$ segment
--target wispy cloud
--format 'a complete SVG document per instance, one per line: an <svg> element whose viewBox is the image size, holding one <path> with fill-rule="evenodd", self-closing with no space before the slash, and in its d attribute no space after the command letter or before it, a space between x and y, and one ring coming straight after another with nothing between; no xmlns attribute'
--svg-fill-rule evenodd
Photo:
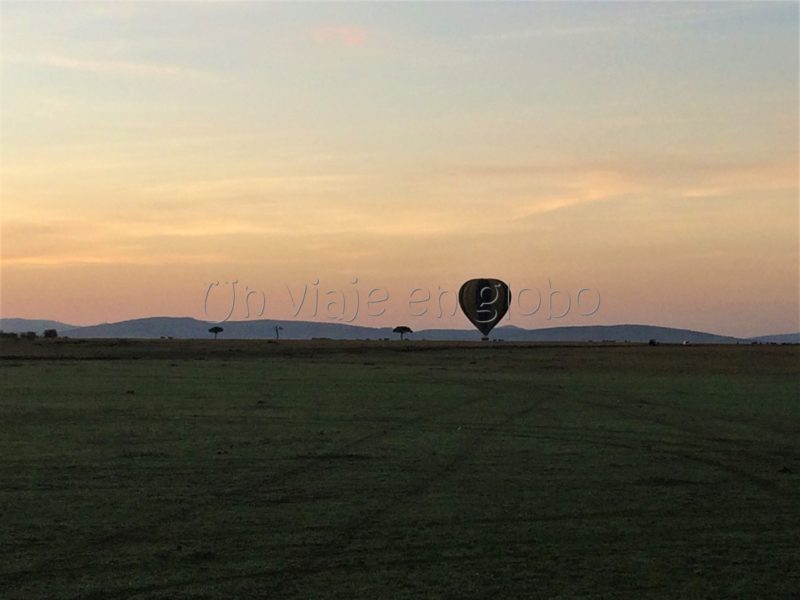
<svg viewBox="0 0 800 600"><path fill-rule="evenodd" d="M421 176L430 181L469 180L471 189L506 196L503 214L513 221L589 204L629 199L633 196L664 200L716 199L723 201L741 193L759 192L770 193L798 189L798 169L795 159L759 162L712 162L665 156L650 156L622 162L606 161L535 163L479 164L441 167ZM502 221L494 224L501 228Z"/></svg>
<svg viewBox="0 0 800 600"><path fill-rule="evenodd" d="M360 178L355 175L292 175L244 177L156 184L141 189L142 195L173 199L198 200L251 197L257 197L271 193L289 193L310 192L321 193L344 190L348 184Z"/></svg>
<svg viewBox="0 0 800 600"><path fill-rule="evenodd" d="M560 26L541 27L534 29L529 29L493 32L474 35L475 39L486 41L511 42L540 38L553 38L577 36L612 32L615 25L566 25Z"/></svg>
<svg viewBox="0 0 800 600"><path fill-rule="evenodd" d="M754 2L746 3L721 2L696 4L675 2L647 3L621 2L617 3L597 3L599 9L593 16L592 21L555 21L545 18L537 26L490 32L476 35L475 39L493 42L519 42L540 39L568 38L597 35L612 35L616 36L627 34L639 35L645 26L662 30L673 28L681 28L691 23L699 23L741 12L750 12L761 9L765 3ZM545 12L544 16L558 16L558 13L550 13Z"/></svg>
<svg viewBox="0 0 800 600"><path fill-rule="evenodd" d="M363 29L359 27L350 25L321 25L312 29L310 33L312 39L319 44L331 44L349 47L357 47L365 44L367 37L367 32Z"/></svg>
<svg viewBox="0 0 800 600"><path fill-rule="evenodd" d="M1 59L6 63L40 66L73 71L154 77L177 77L201 79L212 78L211 73L181 66L128 61L84 59L60 55L47 55L45 56L5 56Z"/></svg>

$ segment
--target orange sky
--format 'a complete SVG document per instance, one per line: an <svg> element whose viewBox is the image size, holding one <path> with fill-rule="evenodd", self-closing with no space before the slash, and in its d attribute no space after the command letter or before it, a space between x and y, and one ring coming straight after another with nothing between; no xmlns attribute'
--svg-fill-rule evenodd
<svg viewBox="0 0 800 600"><path fill-rule="evenodd" d="M467 327L464 317L437 319L435 303L426 317L413 317L408 301L412 288L453 290L471 276L501 277L515 290L534 287L545 297L541 311L526 317L513 311L509 322L526 327L634 322L686 327L739 336L796 331L798 324L798 19L794 3L646 4L366 5L3 3L2 8L2 249L0 313L4 317L52 318L80 325L160 314L216 318L227 311L215 288L209 312L203 306L210 281L233 281L267 295L267 318L293 317L288 291L316 287L366 295L372 287L388 290L385 315L356 317L359 324ZM600 310L586 317L576 309L557 320L546 309L551 288L574 295L584 287L601 296ZM231 318L245 318L241 302Z"/></svg>

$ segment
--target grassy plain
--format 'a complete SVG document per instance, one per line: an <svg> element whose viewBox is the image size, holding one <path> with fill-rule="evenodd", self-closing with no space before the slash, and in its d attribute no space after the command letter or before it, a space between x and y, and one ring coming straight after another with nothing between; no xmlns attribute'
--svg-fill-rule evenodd
<svg viewBox="0 0 800 600"><path fill-rule="evenodd" d="M3 340L0 357L0 598L512 598L549 597L646 598L791 597L800 587L800 353L797 346L550 346L489 344L314 342Z"/></svg>

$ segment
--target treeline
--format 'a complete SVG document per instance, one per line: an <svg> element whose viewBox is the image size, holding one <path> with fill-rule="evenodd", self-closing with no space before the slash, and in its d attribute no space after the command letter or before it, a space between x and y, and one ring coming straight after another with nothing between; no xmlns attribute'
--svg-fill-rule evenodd
<svg viewBox="0 0 800 600"><path fill-rule="evenodd" d="M0 339L27 339L32 340L37 338L38 334L34 331L23 332L21 333L0 331ZM53 329L45 329L41 337L50 339L57 338L58 336L57 330Z"/></svg>

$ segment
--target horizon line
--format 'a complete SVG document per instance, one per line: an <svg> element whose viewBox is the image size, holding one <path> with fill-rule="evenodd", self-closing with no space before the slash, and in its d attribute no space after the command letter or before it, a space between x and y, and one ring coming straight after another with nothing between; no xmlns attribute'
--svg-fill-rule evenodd
<svg viewBox="0 0 800 600"><path fill-rule="evenodd" d="M365 325L328 320L265 319L229 320L220 322L216 321L208 321L190 316L154 315L152 316L138 317L114 321L101 322L85 325L78 325L48 318L6 317L0 316L0 321L7 320L38 321L50 321L63 324L73 329L78 329L108 325L117 325L128 322L155 319L188 319L205 324L222 326L226 323L242 324L264 322L304 323L322 325L339 325L348 327L377 330L384 329L392 329L390 325L377 326ZM533 328L527 328L512 324L498 324L495 329L505 328L509 327L525 331L538 331L550 329L570 328L607 327L648 327L677 330L742 340L749 340L762 337L800 334L800 328L796 331L783 331L776 333L759 334L754 336L739 336L685 327L644 323L614 323L612 324L555 325ZM426 327L428 328L415 330L414 333L437 330L467 332L473 331L475 328L443 327Z"/></svg>

